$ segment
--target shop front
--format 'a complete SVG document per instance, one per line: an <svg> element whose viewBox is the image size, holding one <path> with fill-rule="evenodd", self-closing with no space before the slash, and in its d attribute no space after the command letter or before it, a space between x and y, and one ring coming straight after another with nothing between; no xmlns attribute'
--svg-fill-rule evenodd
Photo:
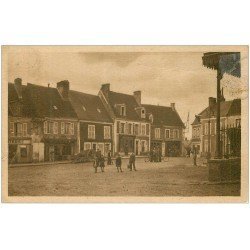
<svg viewBox="0 0 250 250"><path fill-rule="evenodd" d="M22 139L13 138L9 139L9 151L8 156L9 160L9 164L22 163L28 163L32 162L32 150L31 139L28 138Z"/></svg>
<svg viewBox="0 0 250 250"><path fill-rule="evenodd" d="M69 140L63 139L46 139L44 140L45 148L45 154L44 152L45 157L45 161L58 161L71 160L75 153L76 139L67 139Z"/></svg>
<svg viewBox="0 0 250 250"><path fill-rule="evenodd" d="M128 155L128 153L130 153L134 152L135 148L135 136L119 135L119 147L118 149L120 153L125 153L123 154Z"/></svg>
<svg viewBox="0 0 250 250"><path fill-rule="evenodd" d="M181 141L167 141L165 147L166 156L172 157L176 157L181 156Z"/></svg>

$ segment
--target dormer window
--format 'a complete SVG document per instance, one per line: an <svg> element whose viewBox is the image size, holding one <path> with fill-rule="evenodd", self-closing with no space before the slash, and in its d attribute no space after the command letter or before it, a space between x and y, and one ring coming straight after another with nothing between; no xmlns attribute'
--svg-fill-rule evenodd
<svg viewBox="0 0 250 250"><path fill-rule="evenodd" d="M145 109L143 109L145 108L141 109L141 118L145 118Z"/></svg>
<svg viewBox="0 0 250 250"><path fill-rule="evenodd" d="M82 106L82 108L85 112L86 110L85 106Z"/></svg>
<svg viewBox="0 0 250 250"><path fill-rule="evenodd" d="M151 114L150 113L149 118L150 122L153 123L153 115Z"/></svg>
<svg viewBox="0 0 250 250"><path fill-rule="evenodd" d="M120 108L120 115L122 116L126 116L126 108L123 104Z"/></svg>
<svg viewBox="0 0 250 250"><path fill-rule="evenodd" d="M54 105L53 107L56 111L58 109L57 106Z"/></svg>

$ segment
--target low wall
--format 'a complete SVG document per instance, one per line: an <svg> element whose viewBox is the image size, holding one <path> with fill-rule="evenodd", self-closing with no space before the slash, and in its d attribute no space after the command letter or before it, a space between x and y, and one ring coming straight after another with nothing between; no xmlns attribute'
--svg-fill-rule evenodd
<svg viewBox="0 0 250 250"><path fill-rule="evenodd" d="M209 181L214 182L221 182L236 181L240 181L241 175L241 159L239 158L235 158L231 159L212 159L208 161L209 175Z"/></svg>

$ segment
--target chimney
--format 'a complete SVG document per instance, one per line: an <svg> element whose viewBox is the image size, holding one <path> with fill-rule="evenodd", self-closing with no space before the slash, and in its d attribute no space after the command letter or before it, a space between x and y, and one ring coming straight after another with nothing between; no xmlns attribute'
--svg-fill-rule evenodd
<svg viewBox="0 0 250 250"><path fill-rule="evenodd" d="M63 99L68 99L69 89L69 82L68 80L64 80L57 83L57 85L58 92L59 92Z"/></svg>
<svg viewBox="0 0 250 250"><path fill-rule="evenodd" d="M209 97L209 107L212 107L216 105L216 98L212 97Z"/></svg>
<svg viewBox="0 0 250 250"><path fill-rule="evenodd" d="M173 111L175 111L175 103L172 103L170 104Z"/></svg>
<svg viewBox="0 0 250 250"><path fill-rule="evenodd" d="M101 90L105 97L108 98L110 90L110 83L106 83L101 85Z"/></svg>
<svg viewBox="0 0 250 250"><path fill-rule="evenodd" d="M137 104L138 102L139 107L141 104L141 91L134 91L133 96L134 94L134 99L135 97Z"/></svg>
<svg viewBox="0 0 250 250"><path fill-rule="evenodd" d="M20 78L16 78L14 81L14 85L17 92L19 98L21 99L22 97L22 79Z"/></svg>

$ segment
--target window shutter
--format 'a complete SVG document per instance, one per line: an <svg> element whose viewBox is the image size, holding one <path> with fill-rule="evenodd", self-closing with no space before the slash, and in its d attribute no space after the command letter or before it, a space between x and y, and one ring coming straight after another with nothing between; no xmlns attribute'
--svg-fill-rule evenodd
<svg viewBox="0 0 250 250"><path fill-rule="evenodd" d="M61 122L61 134L64 134L65 132L65 123L63 122Z"/></svg>
<svg viewBox="0 0 250 250"><path fill-rule="evenodd" d="M54 134L58 134L58 122L54 122L54 128L53 126L54 130L53 128L54 132L53 130Z"/></svg>
<svg viewBox="0 0 250 250"><path fill-rule="evenodd" d="M44 134L47 134L47 121L45 121L44 124Z"/></svg>
<svg viewBox="0 0 250 250"><path fill-rule="evenodd" d="M22 132L23 136L27 136L27 123L23 123L23 129L22 127L23 131Z"/></svg>
<svg viewBox="0 0 250 250"><path fill-rule="evenodd" d="M74 123L71 123L71 135L74 135Z"/></svg>
<svg viewBox="0 0 250 250"><path fill-rule="evenodd" d="M93 125L93 139L95 139L95 125Z"/></svg>

